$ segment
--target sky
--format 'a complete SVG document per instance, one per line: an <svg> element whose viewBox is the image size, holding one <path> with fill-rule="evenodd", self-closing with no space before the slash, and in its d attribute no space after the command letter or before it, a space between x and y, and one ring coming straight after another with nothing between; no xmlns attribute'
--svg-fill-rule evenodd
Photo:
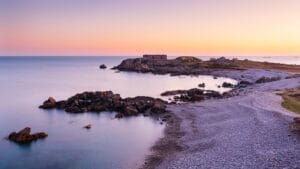
<svg viewBox="0 0 300 169"><path fill-rule="evenodd" d="M172 55L223 56L300 56L300 0L294 0L164 0L0 0L0 55L31 55L49 55L87 55L91 56L106 55L118 56L122 55L140 55L146 53L162 53Z"/></svg>

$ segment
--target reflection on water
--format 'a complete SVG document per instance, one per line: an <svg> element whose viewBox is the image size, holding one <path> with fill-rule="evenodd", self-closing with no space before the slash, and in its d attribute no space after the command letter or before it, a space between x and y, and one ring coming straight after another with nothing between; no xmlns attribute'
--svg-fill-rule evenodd
<svg viewBox="0 0 300 169"><path fill-rule="evenodd" d="M8 168L21 169L37 169L60 168L64 169L99 168L105 169L116 168L134 168L141 165L151 146L163 133L164 125L150 118L140 116L118 120L114 118L114 113L104 113L68 114L62 111L54 110L49 111L41 110L37 108L49 95L57 99L65 99L79 92L111 90L116 93L120 93L122 97L130 97L140 95L157 97L166 90L185 89L193 88L204 82L207 90L216 90L223 92L229 89L216 87L225 81L235 83L233 80L222 78L215 79L210 76L188 77L184 76L176 77L149 74L127 73L123 72L117 73L111 69L101 70L97 67L103 63L110 67L117 65L123 58L12 58L6 59L0 58L0 98L1 102L0 111L0 137L4 137L13 131L19 130L27 126L32 128L33 132L43 131L49 134L48 138L25 145L19 145L9 142L5 139L0 140L0 169ZM87 130L82 128L88 124L92 124L92 130Z"/></svg>

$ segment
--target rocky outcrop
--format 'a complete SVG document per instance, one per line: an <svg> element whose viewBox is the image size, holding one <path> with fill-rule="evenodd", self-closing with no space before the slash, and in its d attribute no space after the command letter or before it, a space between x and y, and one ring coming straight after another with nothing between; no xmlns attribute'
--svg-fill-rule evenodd
<svg viewBox="0 0 300 169"><path fill-rule="evenodd" d="M278 77L264 77L264 76L260 78L255 82L259 84L262 83L266 83L280 80L282 78Z"/></svg>
<svg viewBox="0 0 300 169"><path fill-rule="evenodd" d="M106 69L108 67L104 64L102 64L98 67L101 69Z"/></svg>
<svg viewBox="0 0 300 169"><path fill-rule="evenodd" d="M98 112L108 111L109 112L116 112L119 114L115 117L119 118L127 116L135 116L141 114L153 115L154 114L160 114L166 112L166 102L162 100L149 97L140 96L132 98L121 98L119 94L115 94L111 91L105 91L101 92L97 92L84 92L73 96L66 100L60 101L55 103L55 107L51 107L53 108L62 109L70 113ZM43 105L40 106L40 108L48 107L44 105L48 101L45 101Z"/></svg>
<svg viewBox="0 0 300 169"><path fill-rule="evenodd" d="M17 143L27 143L40 139L46 138L48 136L47 134L43 132L32 134L31 133L31 128L27 127L18 132L13 132L9 134L8 139L11 141L13 141Z"/></svg>
<svg viewBox="0 0 300 169"><path fill-rule="evenodd" d="M44 102L40 107L40 108L47 109L51 109L56 107L56 100L52 97L50 97L45 101Z"/></svg>
<svg viewBox="0 0 300 169"><path fill-rule="evenodd" d="M209 60L211 61L203 61L195 57L189 56L184 56L173 59L160 58L160 56L155 57L146 55L148 56L142 58L128 59L124 60L117 66L113 68L122 71L131 71L145 73L150 72L156 74L161 74L182 75L192 75L209 74L210 71L221 69L237 69L238 65L234 60L224 59L224 58Z"/></svg>

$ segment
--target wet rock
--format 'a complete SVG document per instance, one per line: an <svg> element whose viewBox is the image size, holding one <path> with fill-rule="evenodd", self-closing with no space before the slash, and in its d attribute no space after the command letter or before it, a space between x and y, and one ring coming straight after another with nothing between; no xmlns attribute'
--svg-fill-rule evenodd
<svg viewBox="0 0 300 169"><path fill-rule="evenodd" d="M106 69L108 67L104 64L102 64L98 67L101 69Z"/></svg>
<svg viewBox="0 0 300 169"><path fill-rule="evenodd" d="M214 91L197 89L198 88L192 88L194 89L185 90L181 90L167 91L163 93L164 95L169 96L176 95L172 98L175 100L171 103L176 104L177 101L182 102L196 102L201 101L212 98L220 98L223 96L219 93Z"/></svg>
<svg viewBox="0 0 300 169"><path fill-rule="evenodd" d="M240 81L236 87L237 88L244 88L249 87L247 86L254 84L248 81L243 80L241 81Z"/></svg>
<svg viewBox="0 0 300 169"><path fill-rule="evenodd" d="M266 83L280 80L282 78L278 77L270 77L272 78L268 77L264 77L264 76L260 78L255 82L259 84L262 83Z"/></svg>
<svg viewBox="0 0 300 169"><path fill-rule="evenodd" d="M46 109L51 109L56 107L56 101L53 97L49 97L46 101L44 101L42 105L39 106L39 108Z"/></svg>
<svg viewBox="0 0 300 169"><path fill-rule="evenodd" d="M203 88L205 88L206 84L205 86L205 83L200 83L198 86L198 87Z"/></svg>
<svg viewBox="0 0 300 169"><path fill-rule="evenodd" d="M235 86L233 84L226 82L225 81L222 85L223 88L233 88Z"/></svg>
<svg viewBox="0 0 300 169"><path fill-rule="evenodd" d="M125 116L121 113L119 113L115 115L116 116L114 117L119 119L124 117Z"/></svg>
<svg viewBox="0 0 300 169"><path fill-rule="evenodd" d="M47 134L43 132L32 134L31 133L31 128L27 127L18 132L13 132L9 134L8 139L11 141L13 141L17 143L28 143L32 141L40 139L45 138L48 136Z"/></svg>

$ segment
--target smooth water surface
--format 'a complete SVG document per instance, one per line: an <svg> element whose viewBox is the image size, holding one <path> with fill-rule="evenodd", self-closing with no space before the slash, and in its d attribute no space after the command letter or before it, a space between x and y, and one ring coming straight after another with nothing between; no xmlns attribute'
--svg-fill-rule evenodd
<svg viewBox="0 0 300 169"><path fill-rule="evenodd" d="M46 57L42 58L36 57L0 58L0 139L0 169L92 169L96 168L107 169L120 169L137 168L142 164L144 159L150 152L150 148L163 134L164 125L148 117L135 117L116 120L113 113L101 113L69 114L62 111L54 110L48 111L37 108L48 96L52 96L58 100L67 98L79 92L111 90L116 93L120 93L122 97L131 97L140 95L157 97L166 90L181 89L188 89L197 87L199 83L206 82L206 89L223 92L229 89L218 88L224 81L235 83L234 80L223 78L214 79L210 76L189 77L185 76L173 77L166 75L159 75L118 72L109 69L100 70L99 65L103 63L110 67L117 65L124 58L118 57L77 58L69 57ZM49 134L48 138L26 145L18 145L4 139L10 132L19 130L27 126L35 132L43 131ZM92 124L92 130L84 130L83 125Z"/></svg>

